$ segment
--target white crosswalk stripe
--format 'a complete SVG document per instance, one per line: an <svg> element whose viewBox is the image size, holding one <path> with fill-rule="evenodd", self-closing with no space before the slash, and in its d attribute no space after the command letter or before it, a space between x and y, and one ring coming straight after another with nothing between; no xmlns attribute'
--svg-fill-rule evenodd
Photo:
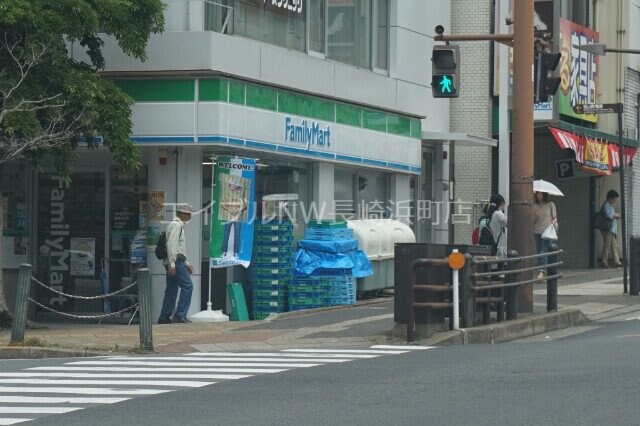
<svg viewBox="0 0 640 426"><path fill-rule="evenodd" d="M272 374L300 368L309 368L324 365L334 365L352 361L365 360L387 355L405 354L411 351L431 349L431 347L377 345L367 349L288 349L277 352L227 352L193 353L169 356L134 357L130 356L110 356L78 361L70 361L60 365L38 366L14 372L0 372L0 426L26 422L43 416L70 413L96 404L112 404L138 397L150 396L185 388L198 388L229 380L237 380L261 374Z"/></svg>

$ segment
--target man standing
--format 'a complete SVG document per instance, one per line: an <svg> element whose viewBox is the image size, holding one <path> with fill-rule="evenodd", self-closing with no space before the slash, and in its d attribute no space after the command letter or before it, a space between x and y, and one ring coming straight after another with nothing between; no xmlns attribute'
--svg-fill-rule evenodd
<svg viewBox="0 0 640 426"><path fill-rule="evenodd" d="M166 231L167 251L168 258L163 261L167 273L166 278L166 289L158 324L167 324L172 322L171 317L173 313L173 323L188 323L187 314L191 301L193 285L190 275L194 270L187 260L184 230L184 224L190 220L193 209L188 203L178 204L176 209L177 215L169 224ZM179 287L180 294L177 309L175 305Z"/></svg>
<svg viewBox="0 0 640 426"><path fill-rule="evenodd" d="M619 196L618 192L614 190L610 190L607 194L606 202L603 204L602 209L603 216L611 221L611 225L608 231L602 231L604 242L602 258L602 268L609 268L609 264L608 264L610 251L612 252L615 266L619 268L623 266L619 259L617 244L617 220L622 216L615 212L613 205L615 201Z"/></svg>

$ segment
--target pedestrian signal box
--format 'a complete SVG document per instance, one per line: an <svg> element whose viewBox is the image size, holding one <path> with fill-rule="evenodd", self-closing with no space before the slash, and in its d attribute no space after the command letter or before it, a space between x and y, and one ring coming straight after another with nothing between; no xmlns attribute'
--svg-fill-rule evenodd
<svg viewBox="0 0 640 426"><path fill-rule="evenodd" d="M432 56L432 93L434 98L449 98L458 97L459 79L459 47L451 45L437 45L433 47Z"/></svg>

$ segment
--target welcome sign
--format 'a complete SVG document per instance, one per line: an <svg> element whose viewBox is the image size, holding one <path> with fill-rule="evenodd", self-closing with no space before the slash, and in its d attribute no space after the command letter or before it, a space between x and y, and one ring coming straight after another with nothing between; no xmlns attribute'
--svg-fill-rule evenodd
<svg viewBox="0 0 640 426"><path fill-rule="evenodd" d="M211 268L216 268L237 265L248 267L251 262L254 230L255 205L254 200L256 163L254 159L220 156L214 167L214 184L212 190L213 207L212 211L211 234L209 252Z"/></svg>

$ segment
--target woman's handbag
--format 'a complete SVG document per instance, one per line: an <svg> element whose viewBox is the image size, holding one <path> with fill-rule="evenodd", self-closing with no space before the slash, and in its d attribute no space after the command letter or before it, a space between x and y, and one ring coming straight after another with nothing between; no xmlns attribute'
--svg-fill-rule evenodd
<svg viewBox="0 0 640 426"><path fill-rule="evenodd" d="M558 239L556 230L554 225L550 224L545 230L541 236L542 239L551 241L555 241Z"/></svg>

